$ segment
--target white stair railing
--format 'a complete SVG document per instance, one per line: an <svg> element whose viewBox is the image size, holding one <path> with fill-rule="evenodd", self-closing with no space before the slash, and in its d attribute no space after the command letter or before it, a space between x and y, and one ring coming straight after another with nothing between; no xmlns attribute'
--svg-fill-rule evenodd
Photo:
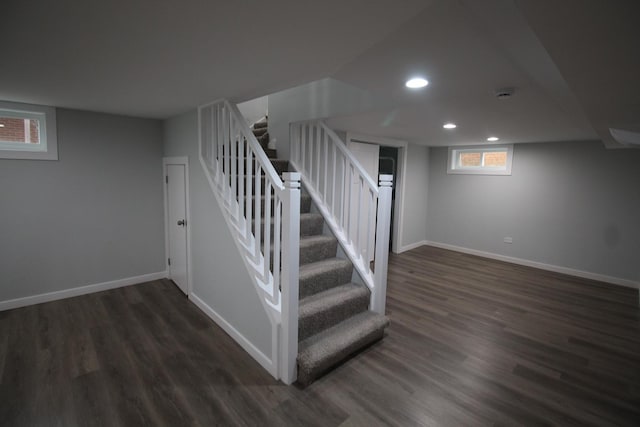
<svg viewBox="0 0 640 427"><path fill-rule="evenodd" d="M291 152L290 161L300 174L304 184L327 223L365 283L371 291L371 310L384 315L385 309L392 184L392 175L380 175L379 185L369 176L361 165L336 134L321 121L310 121L291 124L290 129Z"/></svg>
<svg viewBox="0 0 640 427"><path fill-rule="evenodd" d="M283 182L236 106L225 100L199 107L200 161L245 264L262 303L274 326L280 329L277 335L278 344L274 345L273 361L277 368L276 377L289 384L296 380L296 369L298 322L299 225L300 219L300 175L296 173L283 173Z"/></svg>

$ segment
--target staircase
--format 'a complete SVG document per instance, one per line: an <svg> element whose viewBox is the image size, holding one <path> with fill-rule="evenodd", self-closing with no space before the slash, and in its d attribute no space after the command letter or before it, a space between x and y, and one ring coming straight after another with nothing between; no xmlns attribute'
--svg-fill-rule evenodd
<svg viewBox="0 0 640 427"><path fill-rule="evenodd" d="M388 321L384 316L385 308L392 184L390 175L381 175L375 182L366 172L338 136L321 121L290 123L290 161L278 159L277 152L268 148L269 138L266 119L250 128L235 105L225 99L198 107L199 160L257 296L271 325L269 337L262 337L263 349L257 348L243 337L240 342L255 359L276 378L287 384L297 381L305 385L365 346L383 337ZM265 354L264 341L271 339L270 354Z"/></svg>
<svg viewBox="0 0 640 427"><path fill-rule="evenodd" d="M368 310L371 298L369 289L365 285L353 283L354 267L350 260L338 257L338 240L326 229L324 219L314 204L310 195L303 189L300 196L300 227L298 329L297 382L305 386L357 351L382 338L389 321L385 316ZM268 148L269 139L267 120L253 124L252 131L279 175L286 171L295 172L287 160L278 159L276 150ZM266 228L265 220L261 218L261 226Z"/></svg>

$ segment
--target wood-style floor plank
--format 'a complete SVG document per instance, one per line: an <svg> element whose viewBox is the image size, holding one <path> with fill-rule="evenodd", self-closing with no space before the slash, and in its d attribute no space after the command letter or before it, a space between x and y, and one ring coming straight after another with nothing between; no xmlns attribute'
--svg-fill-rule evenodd
<svg viewBox="0 0 640 427"><path fill-rule="evenodd" d="M424 246L390 258L387 310L391 323L384 341L374 344L305 389L285 386L274 380L230 338L181 294L171 281L163 280L0 313L0 426L84 426L199 425L244 426L500 426L505 425L558 426L640 426L640 314L637 291L593 281Z"/></svg>

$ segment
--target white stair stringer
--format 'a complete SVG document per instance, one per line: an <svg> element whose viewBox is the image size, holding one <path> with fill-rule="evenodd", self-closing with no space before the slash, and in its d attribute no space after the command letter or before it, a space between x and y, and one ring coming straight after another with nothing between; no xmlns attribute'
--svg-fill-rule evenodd
<svg viewBox="0 0 640 427"><path fill-rule="evenodd" d="M280 303L280 296L274 296L273 276L270 272L267 282L261 273L264 261L264 257L260 253L259 258L256 262L250 249L251 244L245 244L244 232L244 227L239 227L237 223L233 218L229 211L229 202L220 192L220 186L216 184L204 160L200 158L201 163L206 176L211 188L222 211L224 218L233 237L233 240L240 254L246 269L250 274L251 279L258 294L262 296L260 300L263 307L270 318L273 324L280 324L281 320ZM254 239L251 233L249 238ZM220 180L224 182L224 178Z"/></svg>
<svg viewBox="0 0 640 427"><path fill-rule="evenodd" d="M211 188L262 306L271 322L271 331L273 376L288 384L294 382L297 350L299 244L300 208L300 177L298 173L286 172L280 177L254 133L248 126L236 106L224 99L198 108L199 145L199 159Z"/></svg>

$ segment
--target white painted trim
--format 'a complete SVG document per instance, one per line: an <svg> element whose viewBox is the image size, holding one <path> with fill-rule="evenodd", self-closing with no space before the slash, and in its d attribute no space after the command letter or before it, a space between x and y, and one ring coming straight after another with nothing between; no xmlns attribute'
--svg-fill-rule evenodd
<svg viewBox="0 0 640 427"><path fill-rule="evenodd" d="M399 254L425 245L429 245L427 244L430 243L425 240L421 241L420 241L406 245L402 247L396 252L395 253Z"/></svg>
<svg viewBox="0 0 640 427"><path fill-rule="evenodd" d="M190 191L189 178L189 160L188 156L177 156L173 157L163 157L163 183L164 209L165 249L165 259L166 271L171 272L167 262L169 251L169 237L168 214L167 186L166 177L168 172L167 165L183 165L185 168L185 189L187 232L187 295L190 295L192 291L192 274L191 245L192 227L190 211L190 199L189 195Z"/></svg>
<svg viewBox="0 0 640 427"><path fill-rule="evenodd" d="M277 374L277 365L263 353L248 339L244 336L227 321L200 298L192 292L189 296L189 300L191 301L201 310L217 324L266 370L275 378L278 379ZM277 325L272 325L272 327L277 328Z"/></svg>
<svg viewBox="0 0 640 427"><path fill-rule="evenodd" d="M162 271L143 275L126 278L95 284L71 288L64 290L41 294L3 301L0 301L0 311L8 310L21 307L48 302L88 294L117 288L165 278L167 277L167 271Z"/></svg>
<svg viewBox="0 0 640 427"><path fill-rule="evenodd" d="M441 248L497 260L511 263L574 276L608 283L631 288L640 289L640 282L630 280L611 276L559 266L513 257L472 249L457 246L448 244L430 241L424 241L425 245Z"/></svg>
<svg viewBox="0 0 640 427"><path fill-rule="evenodd" d="M23 123L23 129L25 136L25 143L30 144L31 142L31 135L30 122L26 120L24 120Z"/></svg>
<svg viewBox="0 0 640 427"><path fill-rule="evenodd" d="M281 340L282 332L282 323L276 324L271 322L272 328L272 355L270 359L276 363L272 363L273 369L270 373L275 379L280 380L281 375L280 373L281 369L280 365L282 349L280 344ZM297 372L296 375L297 378Z"/></svg>
<svg viewBox="0 0 640 427"><path fill-rule="evenodd" d="M408 145L407 141L398 140L385 137L366 135L347 132L346 137L347 145L350 141L359 142L371 143L379 145L390 146L399 148L397 178L398 182L395 182L396 194L394 210L395 214L393 227L392 252L396 253L400 253L406 250L403 245L402 238L404 227L404 207L406 180L406 172Z"/></svg>
<svg viewBox="0 0 640 427"><path fill-rule="evenodd" d="M395 187L401 191L396 191L395 209L397 221L394 221L394 238L392 242L392 250L396 251L403 246L404 221L406 185L406 173L408 161L408 144L406 144L400 148L400 156L403 160L398 164L399 172L398 170L399 181Z"/></svg>

